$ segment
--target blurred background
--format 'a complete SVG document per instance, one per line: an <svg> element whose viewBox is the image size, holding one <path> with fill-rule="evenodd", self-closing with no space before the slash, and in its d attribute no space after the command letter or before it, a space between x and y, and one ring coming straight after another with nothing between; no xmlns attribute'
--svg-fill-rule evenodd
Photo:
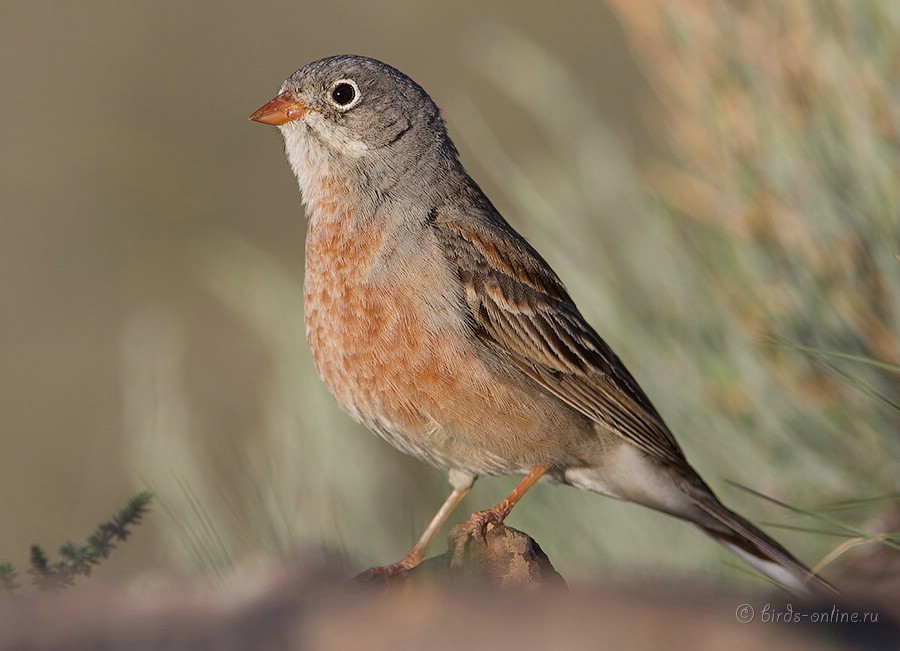
<svg viewBox="0 0 900 651"><path fill-rule="evenodd" d="M0 336L0 558L25 569L31 542L53 551L63 539L79 540L140 489L156 492L151 515L102 572L108 577L151 570L219 577L248 556L320 555L352 572L402 557L450 489L442 472L406 458L340 413L312 370L302 326L304 212L276 130L246 121L292 71L309 60L346 51L380 58L414 77L441 106L465 164L510 222L533 241L566 283L584 313L624 360L668 421L692 461L727 504L760 523L807 561L855 562L882 547L871 539L895 530L900 473L898 311L900 296L900 4L883 2L628 2L393 2L389 7L359 1L224 3L4 0L0 5ZM508 520L535 537L568 580L682 578L712 586L741 581L746 588L766 586L692 528L657 514L563 487L538 486ZM499 501L516 479L482 479L452 521ZM729 484L741 483L801 510L792 512Z"/></svg>

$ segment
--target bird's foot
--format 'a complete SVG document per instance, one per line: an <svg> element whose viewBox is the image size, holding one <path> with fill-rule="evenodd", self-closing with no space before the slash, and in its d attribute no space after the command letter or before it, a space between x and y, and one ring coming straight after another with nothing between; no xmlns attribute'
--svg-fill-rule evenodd
<svg viewBox="0 0 900 651"><path fill-rule="evenodd" d="M389 583L393 579L403 574L417 566L422 561L422 554L415 549L402 560L389 565L372 567L358 574L354 577L354 581L361 583L376 583L374 582Z"/></svg>
<svg viewBox="0 0 900 651"><path fill-rule="evenodd" d="M503 523L509 512L498 506L472 513L466 521L459 526L459 532L473 537L480 542L484 542L488 525L494 527Z"/></svg>
<svg viewBox="0 0 900 651"><path fill-rule="evenodd" d="M364 583L387 582L393 577L403 572L407 571L408 568L402 567L402 563L394 563L394 564L383 566L372 567L354 576L354 582Z"/></svg>
<svg viewBox="0 0 900 651"><path fill-rule="evenodd" d="M509 511L498 505L488 509L472 513L466 521L454 527L451 533L451 539L455 545L454 557L460 557L469 539L473 539L482 546L485 542L485 534L489 527L495 527L502 524Z"/></svg>

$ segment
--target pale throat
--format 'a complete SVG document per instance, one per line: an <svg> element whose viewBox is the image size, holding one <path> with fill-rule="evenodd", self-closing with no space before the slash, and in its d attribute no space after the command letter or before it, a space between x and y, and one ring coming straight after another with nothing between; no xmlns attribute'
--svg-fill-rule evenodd
<svg viewBox="0 0 900 651"><path fill-rule="evenodd" d="M285 150L291 168L297 179L307 208L313 212L323 193L327 194L328 188L323 188L323 182L341 175L339 168L347 166L333 161L351 161L365 155L369 148L365 143L350 136L344 129L336 128L317 113L310 113L300 122L288 124L280 128L285 144Z"/></svg>

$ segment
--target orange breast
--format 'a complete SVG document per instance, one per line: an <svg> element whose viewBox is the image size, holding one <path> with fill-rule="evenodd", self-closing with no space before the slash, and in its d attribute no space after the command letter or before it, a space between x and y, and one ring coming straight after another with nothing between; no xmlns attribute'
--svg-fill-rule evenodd
<svg viewBox="0 0 900 651"><path fill-rule="evenodd" d="M412 287L394 282L372 266L384 263L379 257L385 226L374 225L363 235L356 233L344 222L320 220L307 235L305 293L307 336L317 369L341 406L370 427L413 435L435 429L434 419L445 413L457 376L453 367L459 352L436 327L429 327L430 315L423 313L423 302Z"/></svg>
<svg viewBox="0 0 900 651"><path fill-rule="evenodd" d="M350 215L339 194L332 194L332 198L313 207L306 245L305 303L307 336L317 370L341 407L401 450L437 464L465 468L481 474L528 471L549 447L547 411L532 390L492 370L478 355L464 331L463 316L454 293L458 290L435 240L424 237L413 246L395 247L391 238L400 236L383 220L361 225Z"/></svg>

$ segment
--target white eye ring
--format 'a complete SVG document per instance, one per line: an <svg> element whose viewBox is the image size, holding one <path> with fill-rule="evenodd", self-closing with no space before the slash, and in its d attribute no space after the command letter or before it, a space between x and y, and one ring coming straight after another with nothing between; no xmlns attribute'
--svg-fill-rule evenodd
<svg viewBox="0 0 900 651"><path fill-rule="evenodd" d="M334 107L343 112L353 108L360 100L362 95L356 82L351 79L339 79L332 84L328 93L328 98Z"/></svg>

